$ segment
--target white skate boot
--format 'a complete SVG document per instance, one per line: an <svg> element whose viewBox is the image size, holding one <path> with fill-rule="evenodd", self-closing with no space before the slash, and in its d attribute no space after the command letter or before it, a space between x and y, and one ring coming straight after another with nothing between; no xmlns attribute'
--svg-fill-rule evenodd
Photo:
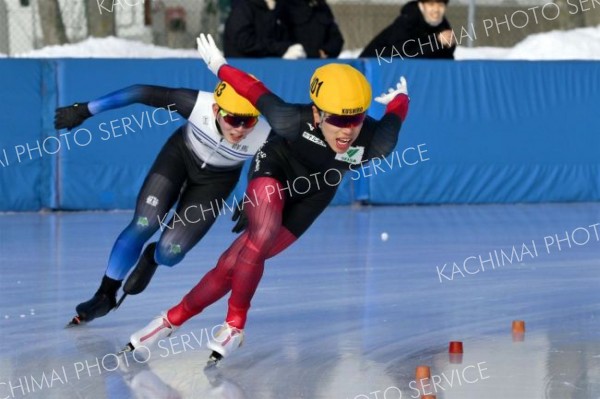
<svg viewBox="0 0 600 399"><path fill-rule="evenodd" d="M143 347L150 349L156 346L157 342L170 336L170 335L179 328L171 324L168 319L166 313L163 313L152 320L148 325L134 333L130 337L130 341L123 350L123 352L133 351L138 348Z"/></svg>
<svg viewBox="0 0 600 399"><path fill-rule="evenodd" d="M236 349L242 345L244 337L244 333L243 330L230 326L228 323L224 323L220 330L214 335L207 345L208 348L213 351L210 357L209 363L214 362L215 363L228 356Z"/></svg>

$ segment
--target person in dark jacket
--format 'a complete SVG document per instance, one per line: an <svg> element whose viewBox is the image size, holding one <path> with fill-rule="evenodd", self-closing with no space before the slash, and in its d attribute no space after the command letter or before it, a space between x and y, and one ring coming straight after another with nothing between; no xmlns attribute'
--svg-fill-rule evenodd
<svg viewBox="0 0 600 399"><path fill-rule="evenodd" d="M335 20L332 12L325 0L284 0L281 9L281 18L283 23L288 27L292 40L301 44L304 48L308 58L336 58L341 52L344 42L342 35Z"/></svg>
<svg viewBox="0 0 600 399"><path fill-rule="evenodd" d="M305 58L306 54L302 45L290 39L287 29L281 22L278 15L279 10L276 6L276 0L239 0L234 6L225 23L225 29L224 52L226 57L250 58L281 57L287 59Z"/></svg>
<svg viewBox="0 0 600 399"><path fill-rule="evenodd" d="M380 58L398 56L406 58L454 59L454 53L456 46L456 38L445 15L448 0L420 0L407 3L401 10L400 16L389 26L382 31L368 44L359 57L376 57Z"/></svg>

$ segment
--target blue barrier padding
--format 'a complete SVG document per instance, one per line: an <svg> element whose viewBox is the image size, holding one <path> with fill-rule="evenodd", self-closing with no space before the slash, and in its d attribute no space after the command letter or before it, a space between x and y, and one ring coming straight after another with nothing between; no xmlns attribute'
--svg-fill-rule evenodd
<svg viewBox="0 0 600 399"><path fill-rule="evenodd" d="M42 63L43 84L41 88L42 101L41 108L41 146L40 150L43 157L39 162L42 168L41 174L40 189L43 208L55 209L60 207L58 191L60 181L60 170L59 165L60 153L63 148L62 137L54 130L54 114L58 95L57 90L59 86L56 77L57 63L53 60L48 60Z"/></svg>
<svg viewBox="0 0 600 399"><path fill-rule="evenodd" d="M389 161L369 180L371 202L381 204L497 203L572 201L600 201L600 118L596 117L600 96L600 62L489 62L413 61L384 64L370 72L375 94L393 84L401 74L408 78L411 107L393 158L402 162ZM409 149L419 146L427 152L421 156ZM406 150L407 163L402 161L402 152Z"/></svg>
<svg viewBox="0 0 600 399"><path fill-rule="evenodd" d="M2 101L2 109L0 113L0 211L32 211L41 209L44 204L45 188L54 182L43 175L45 161L35 149L42 138L42 118L41 118L44 87L42 64L37 60L4 59L0 63L0 97Z"/></svg>
<svg viewBox="0 0 600 399"><path fill-rule="evenodd" d="M353 170L345 177L332 204L346 204L361 200L377 204L600 201L600 121L596 111L600 98L600 62L521 62L396 60L390 64L373 60L343 60L363 71L372 84L374 97L396 84L401 74L408 78L411 106L396 149L389 157ZM163 126L148 122L154 108L136 105L97 115L72 132L52 130L54 107L93 99L131 84L150 84L212 91L217 80L199 59L103 60L94 59L24 60L0 60L0 95L4 102L0 118L0 211L21 211L43 209L132 209L144 178L161 146L184 120L170 120ZM287 102L309 103L308 84L314 69L328 61L242 60L233 59L231 64L252 73ZM131 119L146 117L146 124L125 135L123 118ZM382 115L384 107L374 102L369 113L376 118ZM235 192L240 198L246 183L245 172ZM161 123L168 115L158 114Z"/></svg>
<svg viewBox="0 0 600 399"><path fill-rule="evenodd" d="M61 151L59 155L60 179L61 184L58 188L59 209L112 209L117 208L130 209L134 207L136 197L145 177L161 147L169 137L185 120L178 114L169 114L165 109L154 112L154 108L138 104L101 113L91 118L72 132L72 141L79 136L78 142L85 145L73 145L69 151ZM195 60L95 60L60 60L58 65L59 105L64 105L91 100L132 84L148 84L175 87L186 87L212 91L217 81L207 70L202 61ZM124 127L131 121L130 128Z"/></svg>
<svg viewBox="0 0 600 399"><path fill-rule="evenodd" d="M174 122L164 126L145 127L137 132L124 135L122 117L141 119L145 112L151 112L151 108L136 105L103 113L93 117L80 127L73 134L85 137L92 137L90 144L60 153L60 172L59 201L61 209L98 209L131 208L135 205L135 198L144 178L161 146L175 129L184 121ZM212 91L216 83L216 79L199 60L96 60L92 63L84 60L60 60L58 71L60 104L65 104L92 99L129 85L139 83L178 87L186 87ZM308 91L301 89L307 87L313 70L324 62L308 61L309 66L292 62L283 63L279 60L232 60L232 64L257 76L271 89L290 102L309 102ZM342 191L347 187L347 183L341 185L340 192L334 200L334 204L347 204L351 202L350 194ZM233 194L240 198L248 180L244 174ZM273 73L277 68L284 69L286 73ZM100 87L97 82L108 82ZM120 72L115 76L115 70Z"/></svg>

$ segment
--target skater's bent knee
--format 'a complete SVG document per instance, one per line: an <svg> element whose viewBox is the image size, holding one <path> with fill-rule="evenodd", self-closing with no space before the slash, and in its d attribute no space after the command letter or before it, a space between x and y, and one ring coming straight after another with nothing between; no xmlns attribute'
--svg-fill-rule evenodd
<svg viewBox="0 0 600 399"><path fill-rule="evenodd" d="M186 253L180 244L171 243L167 244L158 243L155 254L155 259L157 263L163 265L171 267L179 263L184 257Z"/></svg>

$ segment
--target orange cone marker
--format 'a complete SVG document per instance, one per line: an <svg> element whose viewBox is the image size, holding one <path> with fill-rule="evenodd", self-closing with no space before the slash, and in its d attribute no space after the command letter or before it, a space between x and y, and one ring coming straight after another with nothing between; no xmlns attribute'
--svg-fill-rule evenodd
<svg viewBox="0 0 600 399"><path fill-rule="evenodd" d="M459 341L451 341L449 344L449 353L452 354L462 354L463 352L463 343Z"/></svg>
<svg viewBox="0 0 600 399"><path fill-rule="evenodd" d="M522 320L514 320L512 323L512 332L515 333L525 333L525 322Z"/></svg>
<svg viewBox="0 0 600 399"><path fill-rule="evenodd" d="M430 367L425 365L420 365L416 367L416 371L415 376L416 374L416 380L428 379L431 378L431 374Z"/></svg>

